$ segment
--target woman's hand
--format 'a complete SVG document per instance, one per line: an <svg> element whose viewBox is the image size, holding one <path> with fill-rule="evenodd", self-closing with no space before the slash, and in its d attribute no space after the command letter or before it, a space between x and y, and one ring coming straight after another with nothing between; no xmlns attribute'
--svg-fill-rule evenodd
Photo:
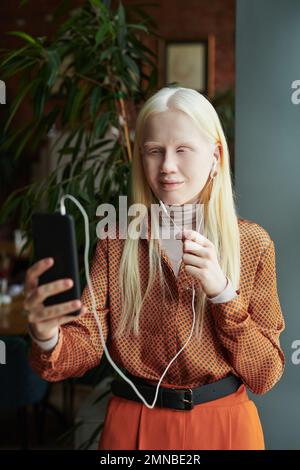
<svg viewBox="0 0 300 470"><path fill-rule="evenodd" d="M27 270L26 274L24 292L25 290L25 299L23 304L24 308L27 312L27 318L33 334L38 340L46 340L52 338L58 331L59 326L74 320L74 316L66 314L73 312L81 307L81 303L78 299L50 306L44 306L43 301L52 295L60 293L70 289L74 282L70 279L61 279L44 285L38 286L38 280L39 276L49 269L53 264L53 258L47 258L39 261L34 264ZM80 314L85 313L86 308L82 306Z"/></svg>
<svg viewBox="0 0 300 470"><path fill-rule="evenodd" d="M212 298L220 294L225 288L227 284L227 279L222 270L219 264L214 244L200 233L193 230L184 229L181 233L177 234L175 238L183 240L183 260L186 272L190 274L198 280L200 280L203 289L207 296Z"/></svg>

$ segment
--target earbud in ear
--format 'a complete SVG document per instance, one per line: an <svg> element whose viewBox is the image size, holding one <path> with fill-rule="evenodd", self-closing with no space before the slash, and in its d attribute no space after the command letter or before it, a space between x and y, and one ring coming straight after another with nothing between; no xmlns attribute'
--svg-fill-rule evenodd
<svg viewBox="0 0 300 470"><path fill-rule="evenodd" d="M218 158L214 157L214 162L212 166L212 168L210 174L211 178L213 178L217 175L214 175L214 173L217 163L217 159Z"/></svg>

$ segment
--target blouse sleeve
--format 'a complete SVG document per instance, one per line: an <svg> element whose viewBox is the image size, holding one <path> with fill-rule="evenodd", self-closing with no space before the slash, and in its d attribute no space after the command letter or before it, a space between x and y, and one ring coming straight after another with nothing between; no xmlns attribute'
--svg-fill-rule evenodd
<svg viewBox="0 0 300 470"><path fill-rule="evenodd" d="M215 303L221 303L226 302L232 300L236 297L237 297L237 294L229 278L227 276L227 284L223 291L219 294L217 296L211 297L207 296L210 302Z"/></svg>
<svg viewBox="0 0 300 470"><path fill-rule="evenodd" d="M92 298L87 284L83 291L80 299L83 305L88 307L87 313L75 319L59 328L59 339L54 349L47 351L40 348L36 342L32 342L30 353L30 363L32 367L40 376L49 381L59 381L69 377L77 377L81 376L88 370L96 366L100 363L103 352L103 348L96 321L92 311ZM96 311L101 322L102 329L105 342L107 341L109 329L109 321L108 317L109 311L108 274L108 253L107 239L99 239L97 243L90 271L90 275L96 302Z"/></svg>
<svg viewBox="0 0 300 470"><path fill-rule="evenodd" d="M233 300L219 304L211 304L211 311L215 321L216 331L221 342L228 352L230 362L236 374L240 376L244 382L253 393L263 394L270 390L282 376L285 364L284 354L280 346L279 337L285 326L277 291L275 252L274 243L272 239L261 255L256 272L252 293L248 306L241 293Z"/></svg>

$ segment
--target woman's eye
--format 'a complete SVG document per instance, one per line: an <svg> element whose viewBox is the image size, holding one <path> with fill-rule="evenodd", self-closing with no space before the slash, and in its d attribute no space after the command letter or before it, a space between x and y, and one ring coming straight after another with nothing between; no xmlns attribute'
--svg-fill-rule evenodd
<svg viewBox="0 0 300 470"><path fill-rule="evenodd" d="M187 150L184 148L180 148L177 150L181 153L185 152Z"/></svg>

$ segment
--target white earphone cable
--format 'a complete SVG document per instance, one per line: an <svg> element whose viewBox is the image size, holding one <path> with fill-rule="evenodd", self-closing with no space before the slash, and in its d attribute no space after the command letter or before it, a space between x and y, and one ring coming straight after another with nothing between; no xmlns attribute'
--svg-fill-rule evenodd
<svg viewBox="0 0 300 470"><path fill-rule="evenodd" d="M191 338L193 332L195 321L195 316L194 301L195 295L194 282L193 285L193 296L192 300L193 316L193 325L188 339L182 348L181 348L170 362L163 373L157 385L154 400L151 406L149 405L134 384L118 367L111 358L106 346L103 335L101 323L96 311L96 301L90 277L90 273L88 257L90 241L89 232L89 222L87 214L84 208L76 198L69 194L64 194L60 200L60 211L62 215L66 215L66 210L64 201L68 198L68 199L72 200L82 213L84 219L85 233L85 241L86 239L84 255L85 272L88 286L92 300L92 310L98 329L104 351L109 362L112 366L125 381L130 384L138 396L148 408L153 409L157 399L159 387L170 366L187 345ZM160 201L164 210L172 222L176 225L174 221L170 218L162 201ZM202 218L199 225L199 229L202 221Z"/></svg>

